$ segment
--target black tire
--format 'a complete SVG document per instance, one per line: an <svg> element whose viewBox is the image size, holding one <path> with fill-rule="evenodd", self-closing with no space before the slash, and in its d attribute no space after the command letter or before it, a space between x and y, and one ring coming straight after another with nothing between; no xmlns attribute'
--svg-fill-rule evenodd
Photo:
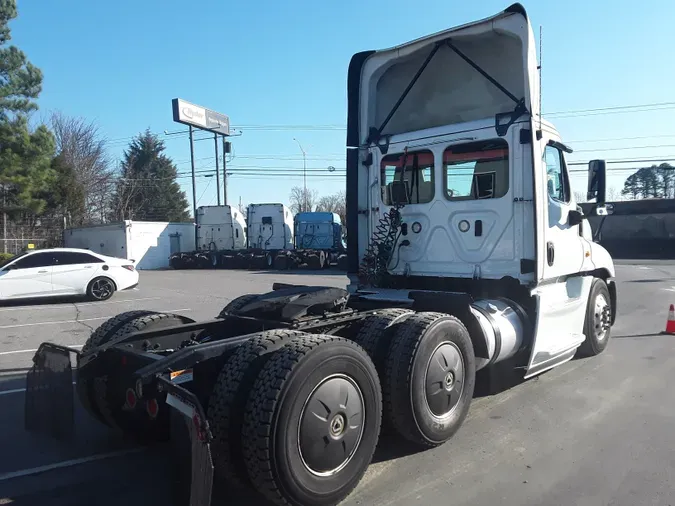
<svg viewBox="0 0 675 506"><path fill-rule="evenodd" d="M391 343L392 338L399 325L408 317L415 313L412 310L403 308L387 308L365 318L361 326L353 339L358 344L364 348L375 364L381 378L384 374L384 362Z"/></svg>
<svg viewBox="0 0 675 506"><path fill-rule="evenodd" d="M401 323L393 339L387 356L383 382L384 416L389 418L397 433L409 441L424 447L433 447L444 443L454 435L465 419L472 400L475 383L475 360L473 347L468 330L457 318L442 313L422 312L410 316ZM435 384L427 386L429 373L439 375L438 390ZM448 381L446 390L443 381ZM434 393L428 392L433 387Z"/></svg>
<svg viewBox="0 0 675 506"><path fill-rule="evenodd" d="M275 352L262 369L251 390L246 408L242 432L243 452L247 471L254 488L275 504L284 505L335 505L347 497L360 481L372 458L378 440L381 418L381 390L375 367L365 351L353 342L339 337L322 335L308 335L294 339ZM326 462L329 456L312 454L307 451L313 441L323 436L327 442L329 430L334 443L319 447L340 450L339 454L333 454L334 462ZM348 406L343 413L333 408L331 401L321 395L323 389L342 390L349 393L345 401L342 394L334 396L336 406L344 402ZM324 423L313 413L303 418L306 403L318 410L323 409ZM319 471L335 465L333 474L318 476L308 466L321 467ZM341 462L345 444L350 457ZM309 436L311 421L317 424ZM325 400L330 412L320 403ZM345 419L351 421L345 430ZM304 459L301 446L305 449ZM356 416L360 409L361 417Z"/></svg>
<svg viewBox="0 0 675 506"><path fill-rule="evenodd" d="M239 346L222 367L210 397L207 417L209 420L213 435L213 455L215 470L218 477L227 481L230 485L241 486L249 483L245 468L241 438L245 405L252 386L260 371L273 352L278 349L291 339L305 334L299 331L279 330L262 331L258 336Z"/></svg>
<svg viewBox="0 0 675 506"><path fill-rule="evenodd" d="M274 262L274 269L277 270L287 270L288 266L288 256L284 254L280 254L275 257Z"/></svg>
<svg viewBox="0 0 675 506"><path fill-rule="evenodd" d="M604 280L600 279L595 279L591 287L588 300L584 325L584 333L587 337L579 347L576 354L577 357L588 357L595 356L603 352L608 344L611 337L611 302L609 290Z"/></svg>
<svg viewBox="0 0 675 506"><path fill-rule="evenodd" d="M342 271L346 271L348 268L348 264L347 255L342 255L338 257L337 265L338 269Z"/></svg>
<svg viewBox="0 0 675 506"><path fill-rule="evenodd" d="M129 321L140 316L144 316L153 313L150 311L131 311L119 314L100 325L89 337L82 348L81 353L84 354L112 339L115 332ZM93 415L96 419L105 424L107 423L97 408L93 384L94 378L87 375L82 375L80 370L78 369L76 385L76 392L82 405L86 411Z"/></svg>
<svg viewBox="0 0 675 506"><path fill-rule="evenodd" d="M231 301L222 309L217 318L225 318L228 313L234 313L248 304L261 295L259 294L246 294L236 298Z"/></svg>
<svg viewBox="0 0 675 506"><path fill-rule="evenodd" d="M213 251L209 254L209 258L210 266L213 270L219 268L219 255L217 252Z"/></svg>
<svg viewBox="0 0 675 506"><path fill-rule="evenodd" d="M124 410L126 388L133 388L131 377L132 371L126 371L116 368L114 374L105 374L94 376L89 374L81 375L78 367L77 392L86 410L105 424L120 431L136 440L143 442L164 441L169 437L169 407L165 402L166 394L159 395L155 398L157 405L156 415L151 417L142 406L138 406L132 411ZM90 337L83 348L83 352L88 352L109 341L130 333L144 329L159 328L184 323L190 320L178 315L148 311L132 311L118 315L102 324Z"/></svg>
<svg viewBox="0 0 675 506"><path fill-rule="evenodd" d="M311 254L307 256L307 265L308 269L313 270L319 270L321 269L321 265L319 255L315 254Z"/></svg>
<svg viewBox="0 0 675 506"><path fill-rule="evenodd" d="M87 287L87 296L90 300L99 301L105 301L110 299L114 294L117 288L113 280L104 276L98 276L90 281Z"/></svg>
<svg viewBox="0 0 675 506"><path fill-rule="evenodd" d="M274 269L274 255L270 252L268 252L265 256L265 269L270 270Z"/></svg>

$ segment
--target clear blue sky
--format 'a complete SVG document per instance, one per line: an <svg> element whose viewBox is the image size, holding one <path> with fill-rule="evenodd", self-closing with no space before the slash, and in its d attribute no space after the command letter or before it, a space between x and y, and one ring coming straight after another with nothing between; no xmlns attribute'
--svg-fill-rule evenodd
<svg viewBox="0 0 675 506"><path fill-rule="evenodd" d="M344 188L344 178L328 175L327 166L345 167L346 76L349 60L355 52L389 47L445 28L494 14L511 4L507 1L467 2L432 0L416 3L405 0L321 2L304 0L251 2L152 0L84 1L18 0L19 17L11 24L13 40L44 73L43 92L39 100L40 115L55 110L96 120L110 141L111 155L118 160L129 138L148 128L155 132L184 130L184 126L172 122L171 98L180 97L229 115L233 126L241 128L242 135L231 139L236 153L229 167L249 167L302 168L302 157L295 136L308 153L308 167L319 170L307 182L322 195ZM571 0L564 2L525 2L538 41L539 25L543 25L543 109L545 113L675 101L672 26L675 4L666 0L648 0L644 2ZM550 117L576 152L568 159L582 161L597 157L616 159L654 157L675 158L674 104L656 111ZM302 171L293 177L232 176L229 180L229 203L287 202L291 186L302 185ZM189 171L189 145L186 136L166 136L167 153L177 162L180 173ZM198 205L216 204L215 178L197 177ZM196 142L197 169L214 167L212 141ZM628 172L619 170L623 165L611 165L610 187L620 189ZM261 129L260 125L315 125L322 129ZM583 192L585 174L575 174L572 186ZM191 204L190 178L181 178L182 183ZM642 146L664 146L642 150Z"/></svg>

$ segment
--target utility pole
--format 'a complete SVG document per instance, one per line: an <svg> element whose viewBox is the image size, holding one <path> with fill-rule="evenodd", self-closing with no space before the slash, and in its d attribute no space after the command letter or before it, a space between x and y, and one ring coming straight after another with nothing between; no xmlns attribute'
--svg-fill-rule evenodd
<svg viewBox="0 0 675 506"><path fill-rule="evenodd" d="M218 137L217 133L214 133L215 158L216 165L215 167L217 186L216 190L217 196L217 203L219 207L221 205L220 186L220 178L218 162Z"/></svg>
<svg viewBox="0 0 675 506"><path fill-rule="evenodd" d="M189 129L190 152L191 160L191 173L192 183L193 205L193 212L195 224L195 249L199 249L198 240L197 216L196 209L196 184L195 175L194 152L193 128L190 124Z"/></svg>
<svg viewBox="0 0 675 506"><path fill-rule="evenodd" d="M302 146L298 140L295 137L294 139L298 144L303 155L303 184L304 188L303 193L303 211L307 211L307 196L306 173L306 154Z"/></svg>
<svg viewBox="0 0 675 506"><path fill-rule="evenodd" d="M228 147L228 143L225 136L223 136L223 187L224 199L223 204L228 206L227 185L226 157L229 151Z"/></svg>
<svg viewBox="0 0 675 506"><path fill-rule="evenodd" d="M6 202L6 193L5 186L3 183L2 190L2 194L3 202L2 200L3 208L3 252L7 254L7 225Z"/></svg>

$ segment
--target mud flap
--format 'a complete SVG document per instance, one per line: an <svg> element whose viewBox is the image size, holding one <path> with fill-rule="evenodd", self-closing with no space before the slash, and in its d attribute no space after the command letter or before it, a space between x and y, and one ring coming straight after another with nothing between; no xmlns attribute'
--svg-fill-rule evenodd
<svg viewBox="0 0 675 506"><path fill-rule="evenodd" d="M187 426L191 447L191 463L190 506L210 506L211 502L214 476L214 468L211 449L212 436L202 407L199 401L193 393L179 386L163 376L159 376L158 380L161 389L167 392L167 404L181 414Z"/></svg>
<svg viewBox="0 0 675 506"><path fill-rule="evenodd" d="M199 433L193 422L186 418L191 442L191 475L190 498L190 506L210 506L213 485L214 469L210 446L209 442L200 440Z"/></svg>
<svg viewBox="0 0 675 506"><path fill-rule="evenodd" d="M33 358L33 365L27 375L26 383L24 425L27 431L49 434L56 439L66 440L72 438L74 434L74 399L72 371L70 354L78 352L69 348L49 343L42 343Z"/></svg>

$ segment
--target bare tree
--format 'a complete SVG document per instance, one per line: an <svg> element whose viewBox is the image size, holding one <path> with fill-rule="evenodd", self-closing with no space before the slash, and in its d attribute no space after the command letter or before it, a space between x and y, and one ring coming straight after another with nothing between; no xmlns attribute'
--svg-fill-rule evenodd
<svg viewBox="0 0 675 506"><path fill-rule="evenodd" d="M81 220L87 223L104 221L111 191L114 184L110 161L106 149L106 141L95 122L89 122L81 118L71 118L59 112L53 112L50 118L50 124L56 140L57 153L61 154L66 164L72 167L78 182L83 187L85 195L85 210Z"/></svg>
<svg viewBox="0 0 675 506"><path fill-rule="evenodd" d="M339 215L342 223L346 225L346 194L344 190L342 190L334 194L321 197L318 202L316 208L317 211L330 212L335 213Z"/></svg>
<svg viewBox="0 0 675 506"><path fill-rule="evenodd" d="M306 189L306 195L303 187L296 186L291 189L290 198L289 196L291 212L296 213L308 211L309 212L315 209L318 199L318 193L316 190Z"/></svg>

